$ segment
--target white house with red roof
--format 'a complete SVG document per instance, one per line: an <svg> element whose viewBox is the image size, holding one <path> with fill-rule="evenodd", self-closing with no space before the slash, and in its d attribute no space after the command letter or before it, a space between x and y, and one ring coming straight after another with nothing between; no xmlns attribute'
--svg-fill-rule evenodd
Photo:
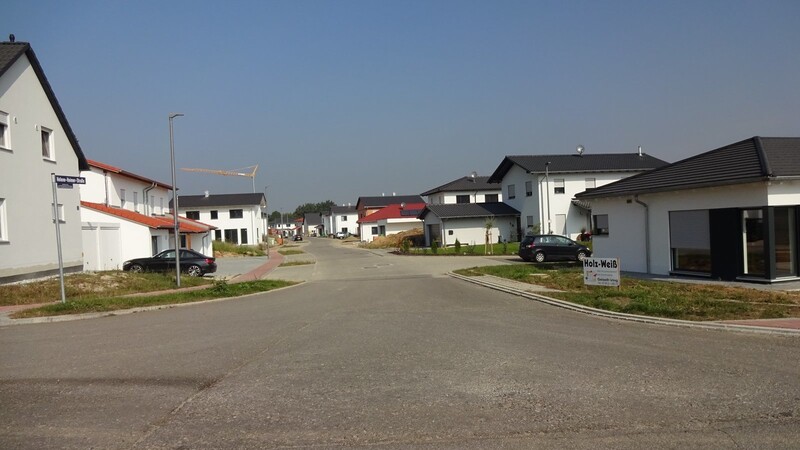
<svg viewBox="0 0 800 450"><path fill-rule="evenodd" d="M13 42L0 42L0 282L9 282L57 274L59 270L58 249L54 220L52 175L78 176L81 170L87 169L87 163L79 144L30 44ZM83 270L78 189L58 189L57 213L60 227L62 260L65 273Z"/></svg>
<svg viewBox="0 0 800 450"><path fill-rule="evenodd" d="M86 180L86 185L80 185L82 234L85 270L119 270L125 260L153 255L161 251L175 246L174 231L174 219L167 206L167 200L173 186L103 163L88 159L89 170L82 173ZM212 255L213 226L179 216L179 230L182 248L190 248L206 255Z"/></svg>
<svg viewBox="0 0 800 450"><path fill-rule="evenodd" d="M366 216L358 220L361 241L370 242L377 236L385 236L398 233L416 228L422 228L422 222L418 217L425 207L425 202L419 202L415 203L399 203L389 204Z"/></svg>

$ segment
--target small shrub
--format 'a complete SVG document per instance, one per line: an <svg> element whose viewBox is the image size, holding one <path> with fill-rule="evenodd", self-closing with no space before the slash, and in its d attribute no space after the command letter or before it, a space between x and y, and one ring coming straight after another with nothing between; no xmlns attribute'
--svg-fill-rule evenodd
<svg viewBox="0 0 800 450"><path fill-rule="evenodd" d="M508 246L507 241L504 240L502 243L502 254L504 255L508 253Z"/></svg>
<svg viewBox="0 0 800 450"><path fill-rule="evenodd" d="M438 240L433 240L431 243L431 252L434 254L438 254L439 244Z"/></svg>
<svg viewBox="0 0 800 450"><path fill-rule="evenodd" d="M454 245L454 249L456 253L460 253L461 251L461 244L459 240L457 238Z"/></svg>
<svg viewBox="0 0 800 450"><path fill-rule="evenodd" d="M404 254L408 254L410 250L411 244L410 240L408 239L404 239L401 241L401 245L400 252Z"/></svg>

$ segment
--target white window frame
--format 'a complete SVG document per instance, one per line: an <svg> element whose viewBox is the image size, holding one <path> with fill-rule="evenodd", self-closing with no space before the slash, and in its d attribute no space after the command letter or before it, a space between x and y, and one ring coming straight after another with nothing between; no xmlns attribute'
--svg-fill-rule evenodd
<svg viewBox="0 0 800 450"><path fill-rule="evenodd" d="M532 195L532 180L531 182L530 180L525 182L525 186L526 194L527 197L531 197Z"/></svg>
<svg viewBox="0 0 800 450"><path fill-rule="evenodd" d="M139 211L138 191L133 191L133 195L134 211L138 213Z"/></svg>
<svg viewBox="0 0 800 450"><path fill-rule="evenodd" d="M508 199L513 199L516 197L515 188L515 184L509 184L507 187Z"/></svg>
<svg viewBox="0 0 800 450"><path fill-rule="evenodd" d="M0 149L7 150L11 151L11 136L9 118L9 114L4 112L5 111L0 111Z"/></svg>
<svg viewBox="0 0 800 450"><path fill-rule="evenodd" d="M122 189L121 187L120 192L120 208L122 208L124 209L126 205L126 189Z"/></svg>
<svg viewBox="0 0 800 450"><path fill-rule="evenodd" d="M554 195L558 195L565 194L565 179L554 179Z"/></svg>
<svg viewBox="0 0 800 450"><path fill-rule="evenodd" d="M65 216L64 204L60 203L59 203L57 207L57 211L59 223L66 223ZM53 204L53 203L50 204L51 216L51 220L55 221L55 217L52 216Z"/></svg>
<svg viewBox="0 0 800 450"><path fill-rule="evenodd" d="M0 243L5 243L10 242L8 232L7 217L6 198L0 198Z"/></svg>
<svg viewBox="0 0 800 450"><path fill-rule="evenodd" d="M55 161L55 154L54 135L53 130L43 126L40 126L40 135L42 147L42 159L50 161ZM46 135L47 139L44 139Z"/></svg>

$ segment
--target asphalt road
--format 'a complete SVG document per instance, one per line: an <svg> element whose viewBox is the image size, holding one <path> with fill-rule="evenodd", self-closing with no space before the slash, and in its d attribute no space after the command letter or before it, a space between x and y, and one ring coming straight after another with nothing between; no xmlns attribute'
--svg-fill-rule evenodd
<svg viewBox="0 0 800 450"><path fill-rule="evenodd" d="M469 284L442 275L452 267L505 262L501 259L403 257L345 247L337 240L314 239L300 246L317 264L276 269L270 277L310 280L299 286L236 300L90 320L0 328L0 448L468 448L798 448L800 444L800 339L629 323L581 315Z"/></svg>

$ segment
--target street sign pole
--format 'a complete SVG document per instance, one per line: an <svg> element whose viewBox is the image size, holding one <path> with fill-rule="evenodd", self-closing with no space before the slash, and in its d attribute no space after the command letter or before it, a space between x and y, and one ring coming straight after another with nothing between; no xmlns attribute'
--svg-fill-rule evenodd
<svg viewBox="0 0 800 450"><path fill-rule="evenodd" d="M56 234L57 247L59 271L61 302L65 303L66 300L65 293L64 272L63 267L62 246L61 242L60 227L58 212L58 208L57 185L55 173L51 173L51 177L53 197L53 212Z"/></svg>

